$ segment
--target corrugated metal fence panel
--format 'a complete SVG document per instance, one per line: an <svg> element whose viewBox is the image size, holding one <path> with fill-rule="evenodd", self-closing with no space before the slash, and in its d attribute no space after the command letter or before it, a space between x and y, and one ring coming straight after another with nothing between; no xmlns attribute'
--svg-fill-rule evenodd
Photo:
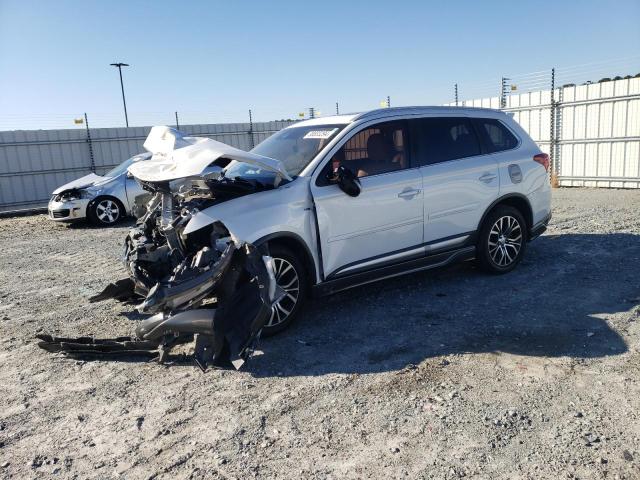
<svg viewBox="0 0 640 480"><path fill-rule="evenodd" d="M561 185L618 188L640 188L640 97L640 77L586 85L565 87L562 93L563 101L558 110L561 121L559 171L559 181Z"/></svg>
<svg viewBox="0 0 640 480"><path fill-rule="evenodd" d="M640 188L640 77L606 82L558 88L554 91L555 102L559 102L556 110L558 157L558 178L560 185L618 188ZM507 103L505 110L513 114L514 118L538 144L543 151L551 152L551 90L541 90L517 94L510 94L506 97ZM499 108L499 97L468 100L461 102L462 106Z"/></svg>
<svg viewBox="0 0 640 480"><path fill-rule="evenodd" d="M8 131L0 132L0 211L5 211L44 206L53 190L59 186L91 172L91 160L86 131L79 129L58 130ZM132 127L128 128L102 128L89 130L96 174L103 174L124 160L144 151L143 144L151 127ZM186 125L179 129L189 135L209 137L247 151L277 131L294 122L274 122L253 123L253 134L249 123Z"/></svg>

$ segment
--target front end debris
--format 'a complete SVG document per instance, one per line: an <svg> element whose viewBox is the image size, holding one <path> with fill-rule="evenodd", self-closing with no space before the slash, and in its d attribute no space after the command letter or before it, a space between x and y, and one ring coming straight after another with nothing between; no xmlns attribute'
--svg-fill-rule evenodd
<svg viewBox="0 0 640 480"><path fill-rule="evenodd" d="M110 284L100 293L88 299L93 302L111 299L134 304L138 313L150 315L138 324L134 336L103 339L89 337L63 338L46 335L37 335L41 349L75 357L136 356L155 358L161 363L169 361L171 348L195 341L193 353L188 356L203 370L210 366L240 368L250 355L263 327L271 315L272 306L284 294L275 282L272 259L258 250L254 245L237 239L221 221L213 222L187 234L185 226L197 212L217 203L274 187L241 179L227 179L218 172L203 174L170 180L152 181L137 179L151 197L145 207L145 212L125 239L124 261L129 277Z"/></svg>

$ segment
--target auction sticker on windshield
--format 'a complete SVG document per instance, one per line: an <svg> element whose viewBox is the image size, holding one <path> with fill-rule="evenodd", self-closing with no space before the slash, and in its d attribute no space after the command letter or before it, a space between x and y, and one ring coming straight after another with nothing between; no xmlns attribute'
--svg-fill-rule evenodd
<svg viewBox="0 0 640 480"><path fill-rule="evenodd" d="M336 128L332 128L334 129L322 130L313 130L308 132L303 138L306 139L325 139L330 138L338 129Z"/></svg>

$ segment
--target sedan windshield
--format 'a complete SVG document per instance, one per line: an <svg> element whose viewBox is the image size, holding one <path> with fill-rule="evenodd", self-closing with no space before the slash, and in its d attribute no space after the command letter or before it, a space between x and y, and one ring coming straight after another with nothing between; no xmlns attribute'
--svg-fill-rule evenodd
<svg viewBox="0 0 640 480"><path fill-rule="evenodd" d="M134 162L135 157L126 160L108 172L103 175L106 177L114 178L125 172L130 165Z"/></svg>
<svg viewBox="0 0 640 480"><path fill-rule="evenodd" d="M255 147L251 152L275 159L280 160L290 176L297 176L345 125L315 125L317 126L292 127L281 130L268 138ZM274 172L264 170L258 167L239 162L232 162L225 171L225 177L242 177L268 181L275 176Z"/></svg>

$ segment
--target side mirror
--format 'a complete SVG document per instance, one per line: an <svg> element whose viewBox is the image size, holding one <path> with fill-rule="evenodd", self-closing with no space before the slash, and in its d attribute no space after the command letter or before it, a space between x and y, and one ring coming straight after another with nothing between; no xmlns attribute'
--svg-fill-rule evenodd
<svg viewBox="0 0 640 480"><path fill-rule="evenodd" d="M128 170L126 173L126 178L129 179L133 178L133 176Z"/></svg>
<svg viewBox="0 0 640 480"><path fill-rule="evenodd" d="M338 185L340 189L348 195L356 198L361 192L361 184L355 173L345 166L339 166L335 173L330 173L328 178L330 182Z"/></svg>

